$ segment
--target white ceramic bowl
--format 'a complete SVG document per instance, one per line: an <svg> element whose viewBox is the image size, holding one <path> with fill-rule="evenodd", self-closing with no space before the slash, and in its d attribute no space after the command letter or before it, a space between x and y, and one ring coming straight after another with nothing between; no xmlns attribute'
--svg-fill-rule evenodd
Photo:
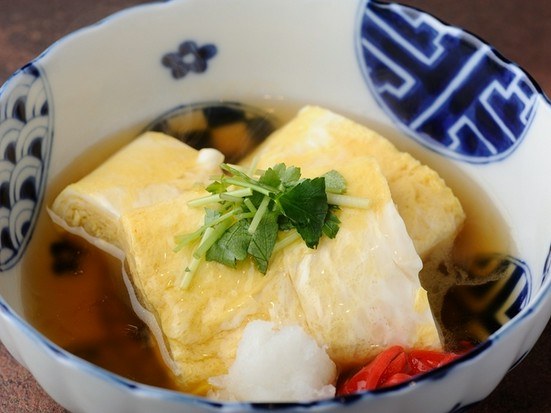
<svg viewBox="0 0 551 413"><path fill-rule="evenodd" d="M547 191L551 174L550 103L530 77L477 38L414 9L363 0L346 1L334 0L181 0L135 7L66 37L10 78L0 91L0 218L0 339L57 402L73 412L116 412L246 411L271 409L313 411L387 412L406 411L440 412L461 411L487 396L511 367L521 361L535 343L551 314L550 278L551 191ZM22 264L38 223L45 218L45 194L50 184L80 155L103 140L124 133L134 136L176 109L205 102L238 102L260 108L283 119L305 104L313 103L332 109L377 130L436 169L450 182L467 182L483 194L494 212L504 220L515 252L501 261L509 270L506 282L500 283L491 302L495 310L481 322L500 327L483 343L462 359L408 383L381 391L310 403L274 405L217 402L133 382L85 362L62 349L34 330L26 319L21 292Z"/></svg>

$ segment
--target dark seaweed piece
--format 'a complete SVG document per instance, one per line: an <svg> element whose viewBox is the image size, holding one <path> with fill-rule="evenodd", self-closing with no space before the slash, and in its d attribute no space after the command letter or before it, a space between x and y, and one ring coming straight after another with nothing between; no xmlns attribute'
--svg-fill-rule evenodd
<svg viewBox="0 0 551 413"><path fill-rule="evenodd" d="M74 243L67 239L61 239L53 242L50 246L50 253L53 259L52 264L52 269L55 275L77 275L81 273L80 268L80 261L82 254L82 250Z"/></svg>

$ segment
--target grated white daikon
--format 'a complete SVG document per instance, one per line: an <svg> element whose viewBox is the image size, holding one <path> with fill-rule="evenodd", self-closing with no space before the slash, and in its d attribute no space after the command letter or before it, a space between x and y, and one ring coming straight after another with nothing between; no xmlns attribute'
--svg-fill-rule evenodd
<svg viewBox="0 0 551 413"><path fill-rule="evenodd" d="M250 322L245 328L237 350L236 358L227 375L210 378L209 383L218 389L209 395L217 399L258 402L301 401L329 398L335 396L336 367L323 348L318 345L300 326L285 326L277 330L271 322L256 320Z"/></svg>

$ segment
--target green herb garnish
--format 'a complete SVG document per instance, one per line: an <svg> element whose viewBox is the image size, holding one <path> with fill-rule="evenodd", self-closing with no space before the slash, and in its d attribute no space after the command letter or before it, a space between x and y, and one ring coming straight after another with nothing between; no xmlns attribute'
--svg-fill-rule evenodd
<svg viewBox="0 0 551 413"><path fill-rule="evenodd" d="M217 178L206 188L210 195L189 201L188 205L195 207L205 207L204 225L192 233L176 236L176 252L191 242L197 243L192 260L185 270L180 283L182 288L188 287L201 261L216 261L231 267L236 267L237 263L251 257L260 273L266 274L272 254L301 238L309 248L316 248L322 235L335 239L338 232L340 222L336 214L340 206L348 206L366 208L369 204L368 200L344 195L346 184L344 177L336 171L331 171L323 176L313 179L301 178L300 168L280 163L266 170L253 173L234 165L222 164L221 167L225 174Z"/></svg>

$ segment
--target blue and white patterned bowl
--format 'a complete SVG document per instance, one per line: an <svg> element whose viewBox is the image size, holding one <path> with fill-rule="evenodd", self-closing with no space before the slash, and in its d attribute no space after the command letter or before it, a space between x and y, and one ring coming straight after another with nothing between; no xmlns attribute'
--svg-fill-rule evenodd
<svg viewBox="0 0 551 413"><path fill-rule="evenodd" d="M539 337L551 314L551 280L549 276L551 243L551 193L549 189L551 141L551 104L531 78L479 39L459 29L445 25L427 14L404 6L364 0L257 0L253 1L177 0L132 8L63 39L17 73L0 89L0 339L57 402L74 412L128 411L132 412L227 411L278 410L380 412L411 411L438 412L460 412L488 395L511 367L521 361ZM353 118L383 133L398 145L439 170L448 180L458 176L480 188L504 220L514 244L515 255L501 261L509 270L504 282L496 284L493 315L480 322L494 333L466 357L413 381L390 389L305 404L266 405L239 403L223 404L130 381L77 358L46 339L26 322L21 293L21 266L38 223L44 219L47 187L80 155L104 139L124 133L134 135L176 109L204 102L236 102L252 105L282 117L309 103L321 105Z"/></svg>

